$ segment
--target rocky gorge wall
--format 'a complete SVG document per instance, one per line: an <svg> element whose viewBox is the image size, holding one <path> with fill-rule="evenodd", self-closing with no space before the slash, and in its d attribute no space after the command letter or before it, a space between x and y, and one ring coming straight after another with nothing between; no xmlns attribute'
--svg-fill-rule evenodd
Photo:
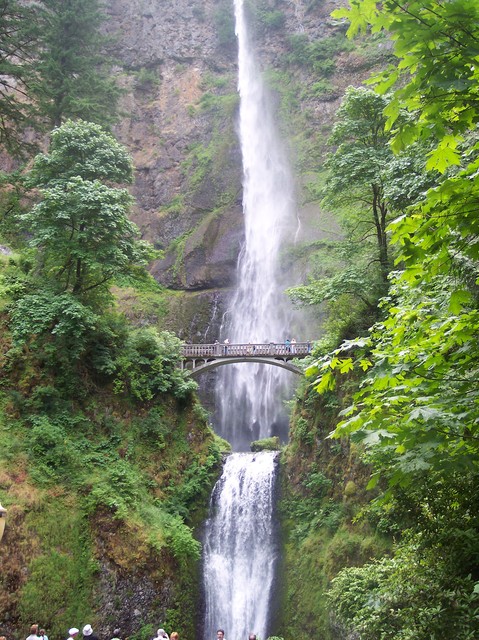
<svg viewBox="0 0 479 640"><path fill-rule="evenodd" d="M236 131L238 97L236 90L236 42L234 34L232 1L113 0L106 3L109 32L117 37L118 74L125 91L122 107L124 116L115 133L132 155L137 172L133 192L137 202L134 217L144 236L164 253L151 266L151 273L166 289L167 310L161 323L188 341L215 340L235 277L236 263L243 236L241 177L241 160ZM316 196L308 195L324 160L325 144L335 111L348 84L359 84L385 50L382 43L365 44L364 51L351 50L342 26L329 15L342 1L302 0L250 0L249 11L262 64L276 106L278 122L289 147L296 176L299 230L295 247L285 248L285 267L295 270L298 282L308 273L308 256L320 239L334 237L338 226L328 213L320 210Z"/></svg>

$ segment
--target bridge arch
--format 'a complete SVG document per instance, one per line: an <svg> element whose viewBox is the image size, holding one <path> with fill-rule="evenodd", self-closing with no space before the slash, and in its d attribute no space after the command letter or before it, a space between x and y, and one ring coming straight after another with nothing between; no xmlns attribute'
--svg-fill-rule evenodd
<svg viewBox="0 0 479 640"><path fill-rule="evenodd" d="M220 366L235 363L254 363L267 364L285 369L298 375L303 375L303 372L300 368L288 361L273 358L249 356L245 356L241 357L233 357L221 358L221 357L206 361L201 364L194 363L194 368L190 369L186 367L185 368L193 378L202 373Z"/></svg>

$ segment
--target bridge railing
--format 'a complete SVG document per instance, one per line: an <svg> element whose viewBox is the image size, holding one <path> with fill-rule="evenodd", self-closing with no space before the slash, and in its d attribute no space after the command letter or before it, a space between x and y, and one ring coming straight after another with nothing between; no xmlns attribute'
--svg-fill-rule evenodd
<svg viewBox="0 0 479 640"><path fill-rule="evenodd" d="M205 344L183 344L181 354L183 359L204 358L231 357L257 356L270 357L280 356L287 357L303 357L307 355L311 352L311 342L299 342L290 344L280 343L267 343L227 344L223 343Z"/></svg>

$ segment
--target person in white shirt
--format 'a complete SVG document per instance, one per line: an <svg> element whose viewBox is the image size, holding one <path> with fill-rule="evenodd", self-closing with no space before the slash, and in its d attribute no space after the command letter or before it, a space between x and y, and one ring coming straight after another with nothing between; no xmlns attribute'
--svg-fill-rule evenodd
<svg viewBox="0 0 479 640"><path fill-rule="evenodd" d="M30 629L30 635L25 639L28 640L39 640L38 631L38 626L37 624L33 624Z"/></svg>

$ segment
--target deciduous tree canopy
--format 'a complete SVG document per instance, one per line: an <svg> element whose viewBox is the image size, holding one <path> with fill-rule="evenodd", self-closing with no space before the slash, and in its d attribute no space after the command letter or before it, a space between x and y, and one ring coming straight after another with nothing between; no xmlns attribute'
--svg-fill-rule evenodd
<svg viewBox="0 0 479 640"><path fill-rule="evenodd" d="M131 164L125 150L99 126L91 123L69 121L52 133L50 153L37 156L30 177L30 185L40 187L42 200L22 217L32 234L31 244L39 249L39 268L43 276L55 283L63 289L83 298L92 290L99 288L107 289L112 278L129 270L132 265L144 262L149 255L147 245L138 240L138 229L129 219L127 215L133 200L126 189L111 186L112 182L131 181Z"/></svg>

